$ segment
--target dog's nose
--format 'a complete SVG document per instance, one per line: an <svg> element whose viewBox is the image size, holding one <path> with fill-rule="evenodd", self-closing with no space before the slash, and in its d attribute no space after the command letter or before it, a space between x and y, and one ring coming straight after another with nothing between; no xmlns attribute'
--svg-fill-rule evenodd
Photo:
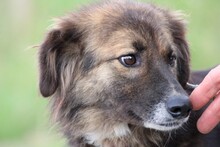
<svg viewBox="0 0 220 147"><path fill-rule="evenodd" d="M192 108L191 104L188 98L189 97L183 96L175 96L169 99L168 100L166 104L167 106L167 111L171 114L173 118L178 118L178 119L187 117L189 114Z"/></svg>

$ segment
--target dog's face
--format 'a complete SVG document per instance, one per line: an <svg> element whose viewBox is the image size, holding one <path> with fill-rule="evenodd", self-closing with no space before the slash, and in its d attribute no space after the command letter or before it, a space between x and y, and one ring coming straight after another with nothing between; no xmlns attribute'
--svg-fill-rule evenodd
<svg viewBox="0 0 220 147"><path fill-rule="evenodd" d="M186 93L184 90L189 74L189 55L187 43L185 40L185 29L184 23L181 17L178 13L158 8L153 5L142 5L129 2L110 2L97 7L96 6L82 10L78 12L59 19L55 27L50 31L41 47L40 54L40 89L43 96L47 97L53 95L54 103L54 108L61 117L69 117L64 120L72 121L79 119L78 121L92 123L100 119L105 123L111 122L112 123L119 122L125 124L129 124L142 126L159 130L171 130L179 127L187 120L190 109L189 101Z"/></svg>

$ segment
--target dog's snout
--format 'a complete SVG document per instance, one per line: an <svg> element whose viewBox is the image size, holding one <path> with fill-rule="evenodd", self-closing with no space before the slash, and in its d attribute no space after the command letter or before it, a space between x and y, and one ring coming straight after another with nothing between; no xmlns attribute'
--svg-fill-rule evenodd
<svg viewBox="0 0 220 147"><path fill-rule="evenodd" d="M183 118L188 116L191 110L192 109L191 104L189 100L186 96L175 96L171 98L167 101L166 106L167 104L167 110L171 115L172 117L177 118Z"/></svg>

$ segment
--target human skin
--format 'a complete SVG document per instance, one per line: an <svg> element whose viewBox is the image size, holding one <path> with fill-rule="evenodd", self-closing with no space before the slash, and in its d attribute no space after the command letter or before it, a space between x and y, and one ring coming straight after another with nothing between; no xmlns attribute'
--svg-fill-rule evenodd
<svg viewBox="0 0 220 147"><path fill-rule="evenodd" d="M206 104L212 100L212 101L205 111L203 113L199 119L197 123L197 127L200 132L204 134L206 134L210 132L220 121L220 65L218 65L218 66L211 70L198 87L196 88L195 89L190 96L190 99L194 110L198 110L200 109Z"/></svg>

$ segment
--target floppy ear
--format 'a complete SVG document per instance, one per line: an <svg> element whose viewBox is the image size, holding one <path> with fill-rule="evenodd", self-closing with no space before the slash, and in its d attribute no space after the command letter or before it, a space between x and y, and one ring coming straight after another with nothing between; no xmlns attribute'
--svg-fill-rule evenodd
<svg viewBox="0 0 220 147"><path fill-rule="evenodd" d="M66 50L71 43L78 43L80 36L80 35L75 27L74 27L72 23L68 28L67 25L64 25L58 29L51 30L47 35L46 38L40 47L39 57L40 75L40 80L39 85L41 94L45 97L48 97L54 94L60 83L60 68L63 59L66 58L65 55L67 51ZM75 49L73 44L71 50L75 50Z"/></svg>
<svg viewBox="0 0 220 147"><path fill-rule="evenodd" d="M183 14L177 11L178 12L174 12L172 17L170 21L170 28L172 33L173 39L178 51L179 57L177 61L178 79L180 83L184 88L189 78L190 70L189 66L190 58L189 49L188 44L186 40L186 22Z"/></svg>

